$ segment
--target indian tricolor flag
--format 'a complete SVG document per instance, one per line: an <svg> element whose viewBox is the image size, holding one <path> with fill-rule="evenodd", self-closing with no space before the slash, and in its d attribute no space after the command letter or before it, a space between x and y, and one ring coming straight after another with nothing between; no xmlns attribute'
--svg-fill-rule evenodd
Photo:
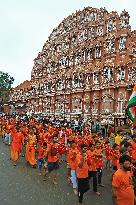
<svg viewBox="0 0 136 205"><path fill-rule="evenodd" d="M133 89L133 91L128 102L128 105L126 109L126 113L131 121L134 123L134 121L136 118L136 84Z"/></svg>

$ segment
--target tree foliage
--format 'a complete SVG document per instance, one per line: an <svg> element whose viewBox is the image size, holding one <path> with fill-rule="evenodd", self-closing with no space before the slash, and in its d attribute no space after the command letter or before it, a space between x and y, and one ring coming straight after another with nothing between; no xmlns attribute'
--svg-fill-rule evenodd
<svg viewBox="0 0 136 205"><path fill-rule="evenodd" d="M10 90L12 85L14 81L14 78L9 75L8 73L3 73L5 72L0 71L0 97L4 99L1 100L5 101L5 97L7 97L7 94L9 90Z"/></svg>

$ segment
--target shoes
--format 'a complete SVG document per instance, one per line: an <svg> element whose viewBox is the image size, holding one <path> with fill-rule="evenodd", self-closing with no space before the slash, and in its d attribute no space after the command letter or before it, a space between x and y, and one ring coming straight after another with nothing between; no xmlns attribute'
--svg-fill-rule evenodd
<svg viewBox="0 0 136 205"><path fill-rule="evenodd" d="M36 168L36 165L33 165L32 168Z"/></svg>
<svg viewBox="0 0 136 205"><path fill-rule="evenodd" d="M95 192L97 196L100 196L100 192Z"/></svg>
<svg viewBox="0 0 136 205"><path fill-rule="evenodd" d="M53 181L53 184L55 185L59 184L55 181Z"/></svg>
<svg viewBox="0 0 136 205"><path fill-rule="evenodd" d="M106 187L102 184L97 184L101 187Z"/></svg>
<svg viewBox="0 0 136 205"><path fill-rule="evenodd" d="M75 195L78 195L78 192L76 188L73 189Z"/></svg>

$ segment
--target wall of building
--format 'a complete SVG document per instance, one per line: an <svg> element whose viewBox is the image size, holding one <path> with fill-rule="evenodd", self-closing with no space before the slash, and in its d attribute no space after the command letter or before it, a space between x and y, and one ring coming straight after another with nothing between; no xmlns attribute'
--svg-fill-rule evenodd
<svg viewBox="0 0 136 205"><path fill-rule="evenodd" d="M53 115L58 114L75 116L75 113L81 114L85 117L89 116L96 117L105 118L108 116L112 117L118 115L125 115L125 108L131 92L133 84L136 83L136 31L131 31L131 28L129 24L129 14L124 10L120 15L116 12L109 13L105 8L97 9L88 7L69 16L62 21L57 28L55 28L44 45L42 50L34 60L34 66L31 75L31 88L28 92L27 96L28 102L28 110L31 112L40 112L49 113Z"/></svg>

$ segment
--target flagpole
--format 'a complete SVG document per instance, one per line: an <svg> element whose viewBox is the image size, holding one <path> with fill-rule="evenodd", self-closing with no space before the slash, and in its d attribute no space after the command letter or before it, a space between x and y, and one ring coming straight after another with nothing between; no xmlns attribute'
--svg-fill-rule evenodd
<svg viewBox="0 0 136 205"><path fill-rule="evenodd" d="M136 106L135 108L135 114L133 124L133 128L136 128Z"/></svg>

